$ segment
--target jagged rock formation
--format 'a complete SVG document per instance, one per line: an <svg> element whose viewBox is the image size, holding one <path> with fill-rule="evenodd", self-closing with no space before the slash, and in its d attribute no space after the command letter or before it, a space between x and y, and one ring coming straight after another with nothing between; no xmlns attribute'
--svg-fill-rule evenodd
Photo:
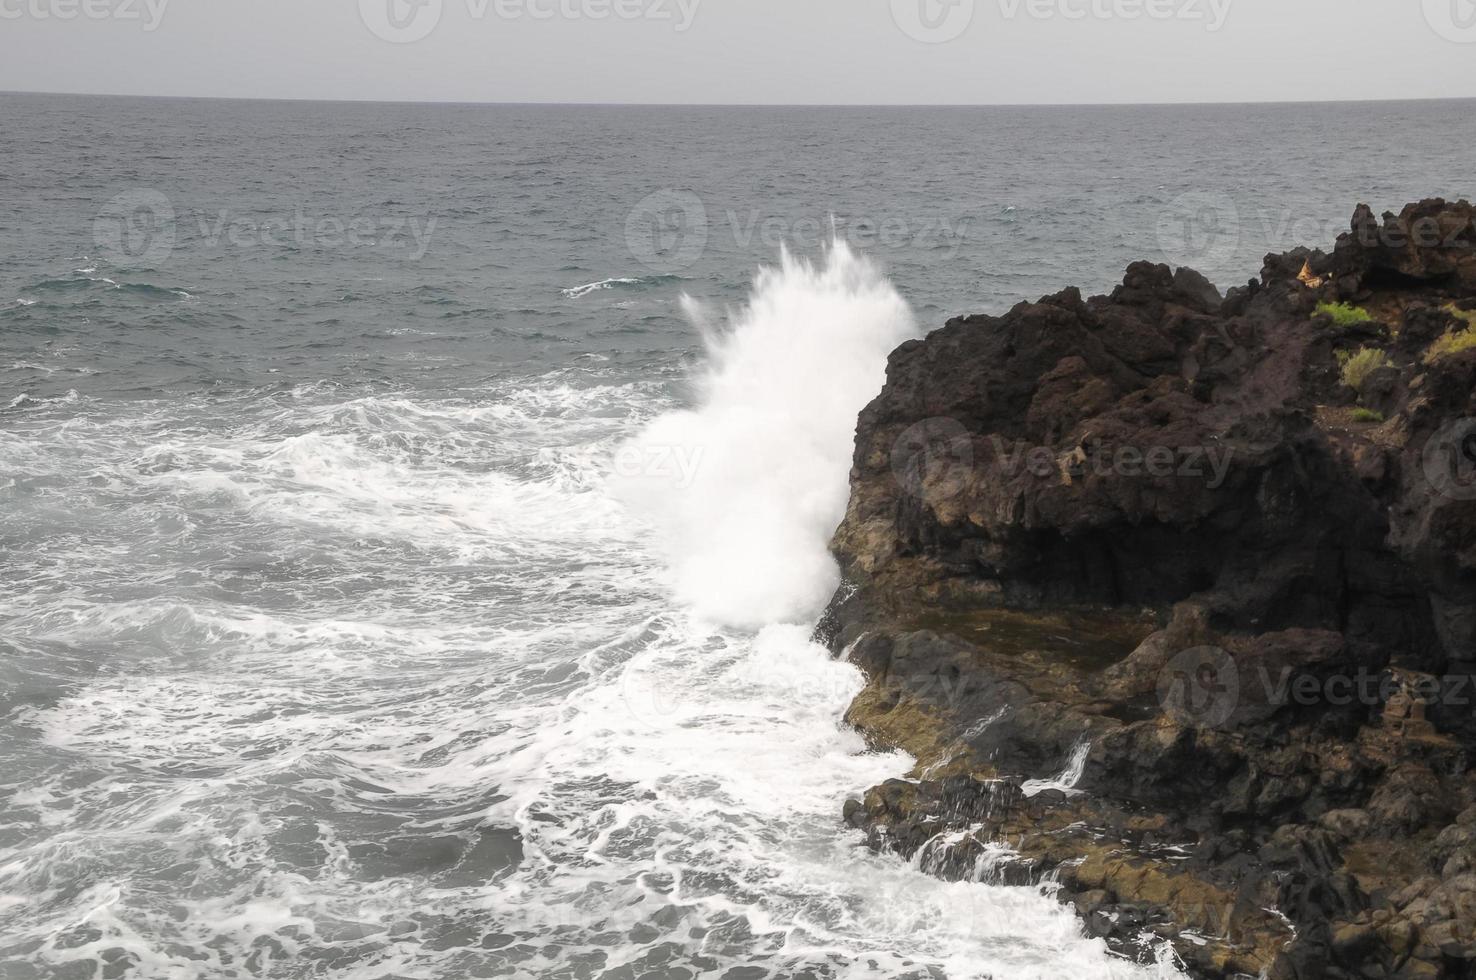
<svg viewBox="0 0 1476 980"><path fill-rule="evenodd" d="M1476 343L1476 208L1433 199L1378 221L1362 206L1331 255L1303 249L1267 259L1261 277L1224 298L1197 272L1136 262L1111 296L1084 299L1073 288L997 316L966 316L892 354L885 391L860 414L849 511L832 544L847 576L821 627L822 636L871 679L848 717L879 744L903 746L919 758L916 772L848 804L845 818L875 846L923 856L934 873L1031 884L1051 876L1091 929L1134 956L1165 938L1200 977L1476 977L1476 501ZM1045 788L1024 779L1060 770L1068 776Z"/></svg>

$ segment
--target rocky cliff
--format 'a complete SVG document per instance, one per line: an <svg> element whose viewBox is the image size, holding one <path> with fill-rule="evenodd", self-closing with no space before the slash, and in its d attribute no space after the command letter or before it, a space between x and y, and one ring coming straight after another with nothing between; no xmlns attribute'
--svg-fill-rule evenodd
<svg viewBox="0 0 1476 980"><path fill-rule="evenodd" d="M916 771L848 803L844 817L876 848L896 850L937 875L1052 887L1121 953L1145 958L1167 940L1194 976L1476 977L1476 490L1476 208L1433 199L1378 219L1362 206L1331 254L1306 250L1268 257L1260 278L1223 296L1195 271L1137 262L1110 296L1085 299L1073 288L994 316L966 316L893 352L884 390L859 418L849 511L832 544L847 578L821 625L822 638L870 678L848 718L879 745L904 747L918 759Z"/></svg>

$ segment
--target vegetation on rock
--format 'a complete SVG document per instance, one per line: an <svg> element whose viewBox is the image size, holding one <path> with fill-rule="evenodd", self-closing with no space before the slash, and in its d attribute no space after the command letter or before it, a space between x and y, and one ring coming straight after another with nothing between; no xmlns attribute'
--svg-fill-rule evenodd
<svg viewBox="0 0 1476 980"><path fill-rule="evenodd" d="M1361 390L1364 383L1373 372L1390 366L1389 358L1382 349L1363 347L1356 352L1344 351L1337 354L1341 369L1341 380L1344 385L1357 391Z"/></svg>
<svg viewBox="0 0 1476 980"><path fill-rule="evenodd" d="M1342 302L1322 302L1317 305L1314 312L1314 316L1324 316L1329 318L1334 326L1340 328L1346 328L1366 323L1374 322L1374 318L1365 308Z"/></svg>
<svg viewBox="0 0 1476 980"><path fill-rule="evenodd" d="M1435 341L1426 352L1425 362L1429 364L1443 358L1476 348L1476 311L1463 311L1452 305L1447 305L1445 310L1470 325L1465 329L1448 331Z"/></svg>

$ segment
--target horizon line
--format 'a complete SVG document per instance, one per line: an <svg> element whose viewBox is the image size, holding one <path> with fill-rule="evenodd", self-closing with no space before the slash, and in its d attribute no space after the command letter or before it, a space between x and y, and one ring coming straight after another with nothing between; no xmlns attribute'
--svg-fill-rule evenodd
<svg viewBox="0 0 1476 980"><path fill-rule="evenodd" d="M20 90L0 90L0 95L191 101L343 104L352 105L380 105L533 108L676 108L739 109L928 109L1200 107L1342 105L1364 105L1476 101L1476 95L1373 99L1203 101L1151 102L1058 102L940 103L817 103L670 102L492 101L256 96L188 95Z"/></svg>

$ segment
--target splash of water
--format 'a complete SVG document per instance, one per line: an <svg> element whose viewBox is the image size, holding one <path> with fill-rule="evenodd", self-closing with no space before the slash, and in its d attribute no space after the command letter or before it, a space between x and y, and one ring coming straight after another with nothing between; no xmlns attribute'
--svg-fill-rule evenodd
<svg viewBox="0 0 1476 980"><path fill-rule="evenodd" d="M707 619L739 629L805 621L815 616L838 584L838 572L826 544L845 512L851 447L857 414L882 387L887 354L918 331L909 307L874 264L837 241L817 264L783 253L778 266L760 270L749 305L729 315L730 331L706 329L710 356L696 409L664 415L621 451L616 463L622 497L657 525L670 560L677 598ZM701 326L711 318L690 300L687 315Z"/></svg>
<svg viewBox="0 0 1476 980"><path fill-rule="evenodd" d="M1058 790L1069 795L1078 795L1077 786L1084 774L1086 762L1092 746L1089 741L1083 740L1074 746L1062 772L1053 778L1043 780L1037 779L1024 781L1021 785L1026 797L1033 797L1046 790Z"/></svg>

